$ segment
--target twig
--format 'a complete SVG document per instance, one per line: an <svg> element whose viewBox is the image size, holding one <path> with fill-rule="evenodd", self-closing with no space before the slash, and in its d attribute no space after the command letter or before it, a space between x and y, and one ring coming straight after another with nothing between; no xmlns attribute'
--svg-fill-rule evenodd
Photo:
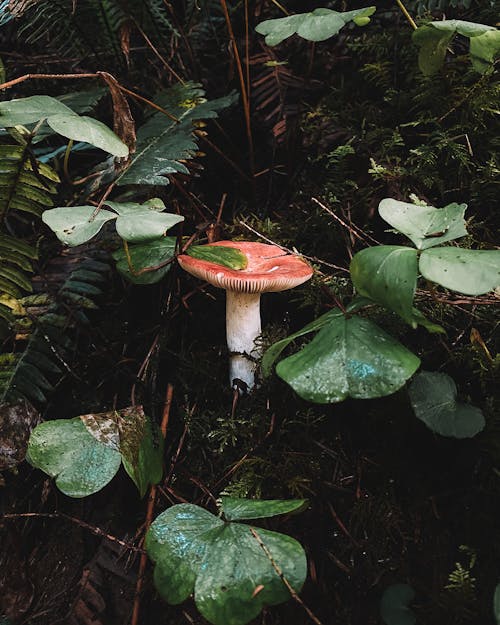
<svg viewBox="0 0 500 625"><path fill-rule="evenodd" d="M405 6L401 0L396 0L397 4L413 29L416 30L417 26L415 22L409 13Z"/></svg>
<svg viewBox="0 0 500 625"><path fill-rule="evenodd" d="M303 601L298 595L286 578L267 547L263 542L257 532L253 527L249 527L250 531L261 547L269 560L274 569L290 593L292 597L305 611L311 620L317 625L323 625L323 624Z"/></svg>
<svg viewBox="0 0 500 625"><path fill-rule="evenodd" d="M343 220L331 210L331 209L314 197L310 199L323 209L349 231L352 235L360 240L365 242L370 241L376 245L380 245L380 242L375 239L368 234L365 233L359 228L353 224L350 225Z"/></svg>
<svg viewBox="0 0 500 625"><path fill-rule="evenodd" d="M39 518L62 519L72 522L89 531L95 535L116 543L125 548L145 555L144 550L131 545L105 532L101 529L74 517L61 513L38 513L32 512L30 513L8 513L1 516L0 520L8 520L22 518Z"/></svg>
<svg viewBox="0 0 500 625"><path fill-rule="evenodd" d="M140 559L138 576L136 586L132 615L130 625L138 625L139 620L141 597L145 571L147 563L147 554L143 552ZM167 387L166 397L164 407L161 425L161 433L165 440L167 431L173 395L173 385L169 383ZM144 528L146 534L152 522L157 492L157 485L152 485L150 491Z"/></svg>

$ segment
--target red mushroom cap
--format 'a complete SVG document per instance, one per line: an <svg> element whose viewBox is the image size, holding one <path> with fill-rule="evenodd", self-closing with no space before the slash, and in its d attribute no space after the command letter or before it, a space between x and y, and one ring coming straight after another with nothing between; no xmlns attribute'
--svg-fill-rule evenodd
<svg viewBox="0 0 500 625"><path fill-rule="evenodd" d="M232 241L220 241L207 245L231 247L239 250L248 258L247 268L240 270L236 270L211 262L195 258L188 255L180 255L177 259L182 268L191 274L217 287L232 291L249 293L268 292L277 292L293 288L309 280L313 274L312 268L298 256L290 254L276 246L254 242Z"/></svg>

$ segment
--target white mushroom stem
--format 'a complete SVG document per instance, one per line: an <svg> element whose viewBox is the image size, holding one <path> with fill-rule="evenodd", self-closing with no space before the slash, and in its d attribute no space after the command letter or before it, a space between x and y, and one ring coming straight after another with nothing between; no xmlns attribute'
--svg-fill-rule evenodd
<svg viewBox="0 0 500 625"><path fill-rule="evenodd" d="M235 378L242 381L247 385L248 392L255 386L255 374L257 366L257 361L261 354L261 350L257 347L255 342L261 333L260 302L261 293L245 293L226 290L226 325L227 343L230 356L230 383L233 387Z"/></svg>

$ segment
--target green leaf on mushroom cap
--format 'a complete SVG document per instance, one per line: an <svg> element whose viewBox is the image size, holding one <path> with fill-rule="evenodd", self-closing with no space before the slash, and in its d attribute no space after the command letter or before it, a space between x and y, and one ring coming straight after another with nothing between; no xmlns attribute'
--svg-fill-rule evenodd
<svg viewBox="0 0 500 625"><path fill-rule="evenodd" d="M246 268L248 263L247 257L239 249L225 246L209 245L202 245L198 246L192 246L187 249L186 254L195 258L227 267L236 270L242 270Z"/></svg>
<svg viewBox="0 0 500 625"><path fill-rule="evenodd" d="M457 389L455 383L451 377L443 373L423 371L416 376L409 388L410 400L416 416L427 425L429 429L441 435L456 438L469 438L474 436L484 429L485 423L484 415L480 409L471 405L457 402Z"/></svg>
<svg viewBox="0 0 500 625"><path fill-rule="evenodd" d="M290 599L290 593L273 566L273 560L294 590L299 592L305 580L307 572L307 563L304 551L300 544L289 536L243 524L227 522L192 504L179 504L172 507L158 516L148 531L145 544L148 554L155 563L154 580L159 593L171 604L179 604L194 593L194 601L201 614L213 625L243 625L256 618L264 606L278 604ZM276 502L270 502L270 506L276 510Z"/></svg>

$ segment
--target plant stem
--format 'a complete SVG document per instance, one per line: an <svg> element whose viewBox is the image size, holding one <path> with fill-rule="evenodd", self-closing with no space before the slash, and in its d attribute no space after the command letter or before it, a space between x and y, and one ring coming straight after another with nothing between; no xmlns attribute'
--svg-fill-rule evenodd
<svg viewBox="0 0 500 625"><path fill-rule="evenodd" d="M413 29L415 30L417 29L417 25L406 8L402 1L403 0L396 0L397 3L402 12L410 24Z"/></svg>

